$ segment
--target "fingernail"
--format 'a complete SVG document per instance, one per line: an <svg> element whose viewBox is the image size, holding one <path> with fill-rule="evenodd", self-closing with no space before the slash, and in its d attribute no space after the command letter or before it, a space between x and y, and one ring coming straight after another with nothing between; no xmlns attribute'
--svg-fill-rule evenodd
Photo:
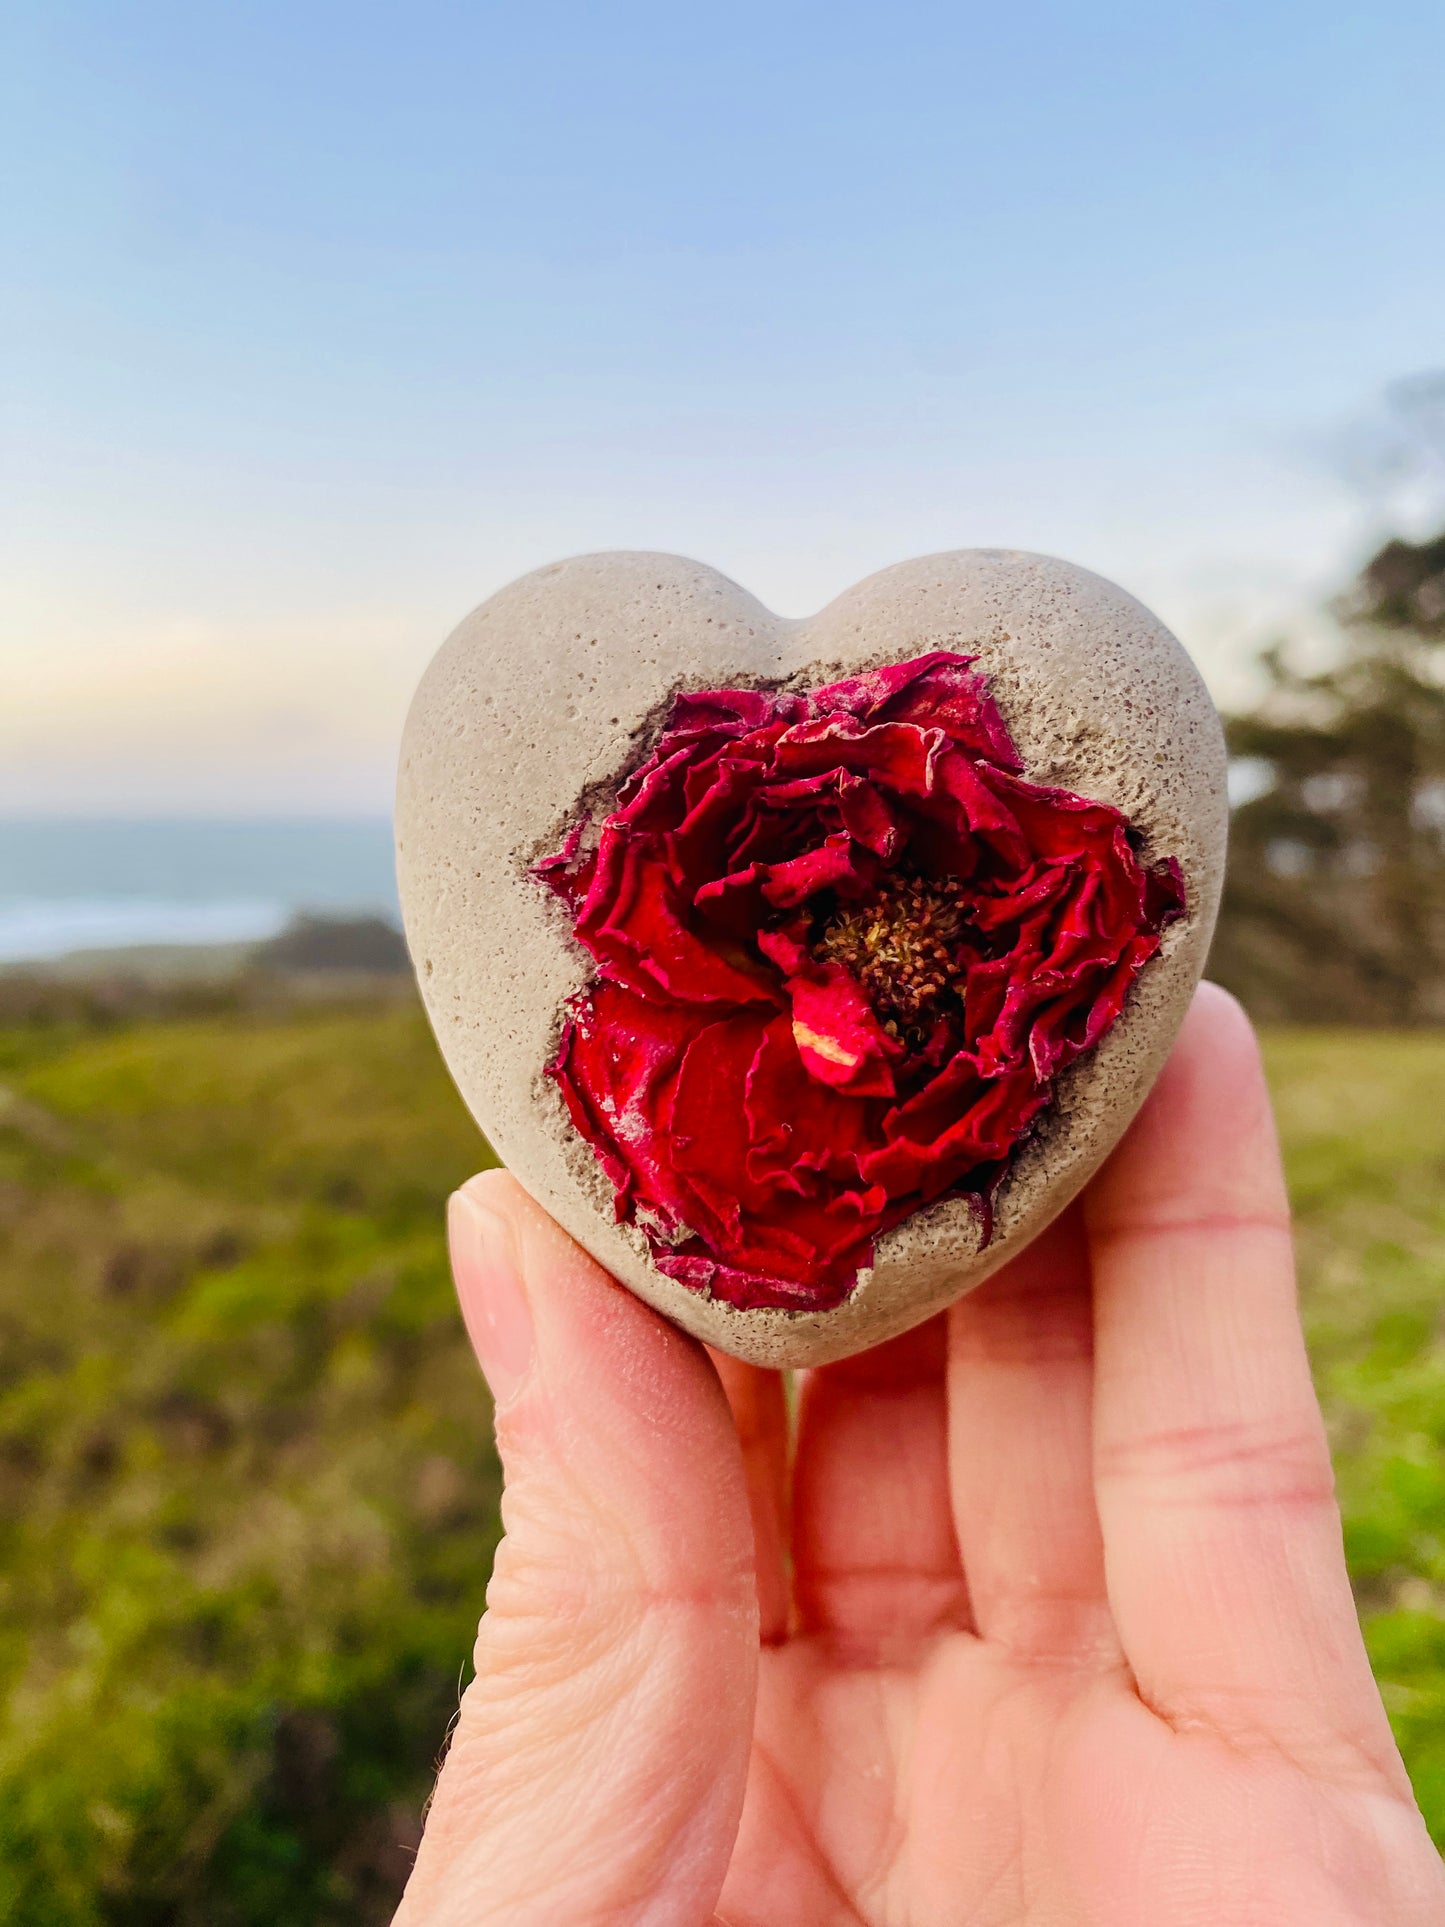
<svg viewBox="0 0 1445 1927"><path fill-rule="evenodd" d="M508 1223L463 1189L451 1196L448 1213L448 1232L456 1290L469 1338L498 1409L512 1402L528 1373L533 1355L534 1330L513 1231Z"/></svg>

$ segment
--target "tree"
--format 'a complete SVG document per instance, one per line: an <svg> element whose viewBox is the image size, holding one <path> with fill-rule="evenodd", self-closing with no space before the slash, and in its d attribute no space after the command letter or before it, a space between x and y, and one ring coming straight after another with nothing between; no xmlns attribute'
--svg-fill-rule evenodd
<svg viewBox="0 0 1445 1927"><path fill-rule="evenodd" d="M1445 646L1445 537L1444 533L1426 542L1390 541L1371 559L1341 604L1342 648L1336 664L1321 673L1302 674L1278 645L1263 654L1267 691L1253 711L1225 719L1230 751L1251 792L1234 811L1229 872L1211 969L1263 1018L1407 1025L1445 1020Z"/></svg>

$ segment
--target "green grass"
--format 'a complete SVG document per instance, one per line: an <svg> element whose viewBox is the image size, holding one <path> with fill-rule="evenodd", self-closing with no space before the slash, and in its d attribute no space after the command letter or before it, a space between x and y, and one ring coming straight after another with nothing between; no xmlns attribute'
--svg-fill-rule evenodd
<svg viewBox="0 0 1445 1927"><path fill-rule="evenodd" d="M1330 1426L1349 1557L1369 1650L1408 1766L1437 1843L1445 1847L1445 1038L1440 1035L1294 1031L1268 1036L1267 1057L1297 1220L1303 1309L1317 1382Z"/></svg>
<svg viewBox="0 0 1445 1927"><path fill-rule="evenodd" d="M91 1032L10 1031L0 1047L0 1700L0 1920L42 1927L104 1923L349 1923L388 1919L471 1644L496 1534L497 1479L486 1402L456 1319L443 1258L441 1199L489 1155L442 1073L419 1013L407 1008L262 1019L240 1015Z"/></svg>
<svg viewBox="0 0 1445 1927"><path fill-rule="evenodd" d="M441 1236L442 1198L488 1155L446 1080L418 1012L404 1007L0 1028L0 1705L0 1920L39 1927L324 1927L388 1919L467 1660L496 1534L497 1478L487 1408L451 1302ZM1336 1453L1352 1568L1374 1663L1437 1840L1445 1835L1445 1036L1287 1032L1268 1038L1268 1055L1298 1212L1306 1321Z"/></svg>

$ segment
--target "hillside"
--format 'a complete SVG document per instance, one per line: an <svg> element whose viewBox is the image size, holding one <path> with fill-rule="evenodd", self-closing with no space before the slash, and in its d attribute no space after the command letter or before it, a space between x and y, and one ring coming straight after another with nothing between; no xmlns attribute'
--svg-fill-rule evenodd
<svg viewBox="0 0 1445 1927"><path fill-rule="evenodd" d="M450 1088L411 1004L361 1013L226 1017L88 1030L62 1026L0 1032L0 1627L0 1672L10 1716L0 1732L0 1920L36 1927L91 1923L361 1922L387 1919L467 1659L496 1532L497 1477L484 1395L454 1316L441 1233L440 1200L487 1155Z"/></svg>
<svg viewBox="0 0 1445 1927"><path fill-rule="evenodd" d="M177 1017L107 1017L76 1003L0 1031L0 1675L0 1919L30 1927L296 1927L386 1920L418 1833L419 1813L466 1665L496 1533L497 1476L484 1397L452 1307L441 1234L441 1200L487 1153L452 1092L414 1005L224 1009ZM1337 1452L1351 1557L1375 1661L1437 1838L1445 1839L1445 1359L1439 1310L1445 1290L1445 1036L1280 1031L1268 1047L1297 1203L1311 1340Z"/></svg>

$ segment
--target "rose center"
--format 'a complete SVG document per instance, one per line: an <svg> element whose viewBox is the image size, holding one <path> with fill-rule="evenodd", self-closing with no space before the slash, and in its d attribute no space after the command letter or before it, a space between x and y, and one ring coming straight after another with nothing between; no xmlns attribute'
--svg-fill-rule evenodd
<svg viewBox="0 0 1445 1927"><path fill-rule="evenodd" d="M891 872L873 895L859 903L842 905L824 925L811 947L817 959L842 963L862 985L889 1034L921 1045L937 1017L950 1006L957 1008L966 946L962 882L953 878L934 880Z"/></svg>

